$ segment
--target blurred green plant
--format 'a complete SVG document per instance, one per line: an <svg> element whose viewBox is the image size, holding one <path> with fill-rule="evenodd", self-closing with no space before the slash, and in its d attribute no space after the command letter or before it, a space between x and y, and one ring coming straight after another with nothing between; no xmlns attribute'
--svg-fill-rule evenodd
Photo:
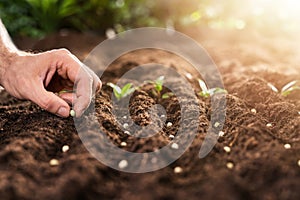
<svg viewBox="0 0 300 200"><path fill-rule="evenodd" d="M37 23L30 13L31 6L25 1L23 0L0 0L0 16L3 22L6 26L6 27L12 36L19 35L27 35L33 37L38 37L42 34L41 32L37 27Z"/></svg>
<svg viewBox="0 0 300 200"><path fill-rule="evenodd" d="M80 9L75 0L0 0L0 16L6 26L8 30L12 36L19 35L25 35L35 37L41 37L47 34L55 31L67 24L68 17L76 15Z"/></svg>
<svg viewBox="0 0 300 200"><path fill-rule="evenodd" d="M228 93L227 90L226 90L222 88L217 87L215 88L210 88L209 90L206 84L203 80L199 79L198 80L199 85L201 89L201 91L199 93L200 96L206 98L210 97L216 94L226 94Z"/></svg>
<svg viewBox="0 0 300 200"><path fill-rule="evenodd" d="M171 92L167 92L162 94L164 82L165 77L163 76L161 76L156 79L157 80L151 81L146 81L146 83L149 83L153 85L155 87L152 90L152 94L158 98L167 99L175 95Z"/></svg>
<svg viewBox="0 0 300 200"><path fill-rule="evenodd" d="M171 1L167 0L0 0L0 16L9 31L13 36L18 35L26 35L35 37L39 37L58 30L62 28L68 28L82 31L87 30L91 30L103 33L109 28L113 28L117 33L132 28L148 26L175 28L186 25L197 24L205 20L204 9L210 0L188 0L190 1L174 0Z"/></svg>
<svg viewBox="0 0 300 200"><path fill-rule="evenodd" d="M109 82L109 83L106 84L113 89L113 92L115 96L118 99L116 100L121 100L121 99L126 97L131 94L136 90L136 87L133 87L132 83L128 83L122 87L122 88L117 85L114 84Z"/></svg>
<svg viewBox="0 0 300 200"><path fill-rule="evenodd" d="M298 86L296 85L298 81L297 80L293 80L295 81L292 81L283 86L280 90L273 85L274 84L268 83L267 85L275 92L280 94L285 97L286 97L292 93L293 91L300 90L300 86Z"/></svg>
<svg viewBox="0 0 300 200"><path fill-rule="evenodd" d="M80 8L77 4L76 0L26 0L29 4L31 7L31 13L35 20L36 19L40 29L46 33L50 33L58 29L62 26L66 19L67 18L77 14L80 10Z"/></svg>

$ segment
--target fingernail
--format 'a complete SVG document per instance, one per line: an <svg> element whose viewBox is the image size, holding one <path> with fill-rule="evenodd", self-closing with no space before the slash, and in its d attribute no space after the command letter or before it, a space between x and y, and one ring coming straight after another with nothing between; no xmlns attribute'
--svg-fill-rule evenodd
<svg viewBox="0 0 300 200"><path fill-rule="evenodd" d="M65 107L60 107L57 113L57 115L64 117L65 117L69 116L69 113L67 108Z"/></svg>

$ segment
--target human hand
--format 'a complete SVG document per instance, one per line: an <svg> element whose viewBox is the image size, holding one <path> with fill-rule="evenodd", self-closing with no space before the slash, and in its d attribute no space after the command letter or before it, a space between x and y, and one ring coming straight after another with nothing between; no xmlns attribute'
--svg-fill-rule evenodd
<svg viewBox="0 0 300 200"><path fill-rule="evenodd" d="M63 49L59 49L37 54L32 54L14 55L10 60L9 64L5 66L0 77L0 84L13 96L20 99L27 99L32 101L44 109L61 117L68 117L70 112L70 108L69 104L74 104L73 108L75 111L77 117L81 116L90 103L93 95L95 91L101 89L101 82L97 75L90 69L84 65L72 54L67 50ZM54 94L63 90L69 91L58 95ZM74 93L71 92L74 88Z"/></svg>

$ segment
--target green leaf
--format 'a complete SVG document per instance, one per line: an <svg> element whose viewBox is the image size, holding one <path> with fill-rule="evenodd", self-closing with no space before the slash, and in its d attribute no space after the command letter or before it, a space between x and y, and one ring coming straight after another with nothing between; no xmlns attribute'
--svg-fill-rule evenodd
<svg viewBox="0 0 300 200"><path fill-rule="evenodd" d="M115 90L116 90L117 93L121 94L122 91L120 87L112 83L107 83L108 87L109 86Z"/></svg>
<svg viewBox="0 0 300 200"><path fill-rule="evenodd" d="M279 92L277 88L272 84L271 83L267 83L267 84L272 90L273 91L277 93Z"/></svg>
<svg viewBox="0 0 300 200"><path fill-rule="evenodd" d="M163 88L164 76L161 76L155 80L155 88L158 93L161 92Z"/></svg>
<svg viewBox="0 0 300 200"><path fill-rule="evenodd" d="M128 83L124 86L123 87L121 91L121 94L124 95L132 86L132 84L130 83Z"/></svg>
<svg viewBox="0 0 300 200"><path fill-rule="evenodd" d="M167 99L171 97L172 96L173 96L175 95L171 92L167 92L169 93L165 93L162 95L162 99Z"/></svg>
<svg viewBox="0 0 300 200"><path fill-rule="evenodd" d="M285 97L289 95L291 92L296 90L300 90L300 87L298 86L294 86L292 87L291 87L288 89L282 92L281 91L281 95Z"/></svg>
<svg viewBox="0 0 300 200"><path fill-rule="evenodd" d="M210 93L211 95L216 94L221 94L222 93L227 94L228 93L227 90L217 87L218 88L214 88L210 89Z"/></svg>
<svg viewBox="0 0 300 200"><path fill-rule="evenodd" d="M125 85L122 89L122 90L121 94L122 98L127 96L134 92L135 90L135 88L133 88L131 83L129 83Z"/></svg>
<svg viewBox="0 0 300 200"><path fill-rule="evenodd" d="M286 91L298 82L296 81L292 81L290 82L284 86L282 87L281 92L281 93Z"/></svg>
<svg viewBox="0 0 300 200"><path fill-rule="evenodd" d="M198 78L199 85L202 91L204 92L208 92L208 89L205 82L203 80L199 79Z"/></svg>
<svg viewBox="0 0 300 200"><path fill-rule="evenodd" d="M135 91L135 88L131 86L133 85L130 83L126 84L122 89L118 86L112 83L107 83L107 85L111 87L112 89L113 87L113 91L115 96L119 101L122 97L123 98L127 96Z"/></svg>
<svg viewBox="0 0 300 200"><path fill-rule="evenodd" d="M210 96L210 93L206 91L204 92L205 91L202 91L198 94L202 97L207 98Z"/></svg>

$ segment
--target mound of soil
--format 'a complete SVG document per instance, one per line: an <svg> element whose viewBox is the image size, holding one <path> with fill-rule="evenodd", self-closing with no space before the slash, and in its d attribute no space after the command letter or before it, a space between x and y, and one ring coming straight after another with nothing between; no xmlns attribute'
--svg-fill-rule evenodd
<svg viewBox="0 0 300 200"><path fill-rule="evenodd" d="M299 79L299 74L287 76L281 73L246 67L238 62L224 62L225 56L219 66L227 92L226 120L223 129L224 135L221 136L209 155L202 159L198 157L199 150L207 134L211 111L210 100L197 95L197 100L186 99L190 105L187 111L192 113L196 108L201 115L194 122L199 123L198 131L191 145L180 158L167 167L157 171L141 174L124 173L106 166L94 158L83 145L77 132L72 118L63 119L42 110L31 102L16 100L4 91L0 92L0 193L1 199L193 199L300 199L300 167L298 163L300 159L300 103L299 92L293 92L286 98L272 91L267 83L271 83L280 88L289 81ZM190 71L190 67L186 62L171 54L160 50L147 49L126 54L113 63L104 74L102 78L104 86L96 96L96 117L104 133L118 147L131 152L152 152L172 142L170 135L176 136L181 118L180 107L176 95L166 99L157 98L152 92L153 87L147 83L132 95L129 106L130 116L135 123L145 127L153 122L161 123L163 129L150 138L136 138L122 130L113 112L112 91L105 83L115 82L127 71L148 62L156 62L176 70L182 75ZM159 102L166 110L165 120L162 122L160 114L151 118L150 108ZM183 93L185 92L179 79L174 78L169 83ZM199 92L196 73L190 81L195 93ZM50 159L58 159L58 165L50 165ZM69 145L70 151L62 152L63 145ZM143 164L132 161L128 165L139 165L143 168ZM153 76L158 77L161 72L155 71ZM186 128L186 136L190 134L190 129ZM172 122L172 127L167 126L167 122ZM285 144L290 144L291 148L287 149ZM176 171L177 167L182 168L181 172ZM127 121L123 118L121 124ZM126 146L120 144L126 142ZM131 82L135 80L124 80ZM165 87L164 92L168 91Z"/></svg>

